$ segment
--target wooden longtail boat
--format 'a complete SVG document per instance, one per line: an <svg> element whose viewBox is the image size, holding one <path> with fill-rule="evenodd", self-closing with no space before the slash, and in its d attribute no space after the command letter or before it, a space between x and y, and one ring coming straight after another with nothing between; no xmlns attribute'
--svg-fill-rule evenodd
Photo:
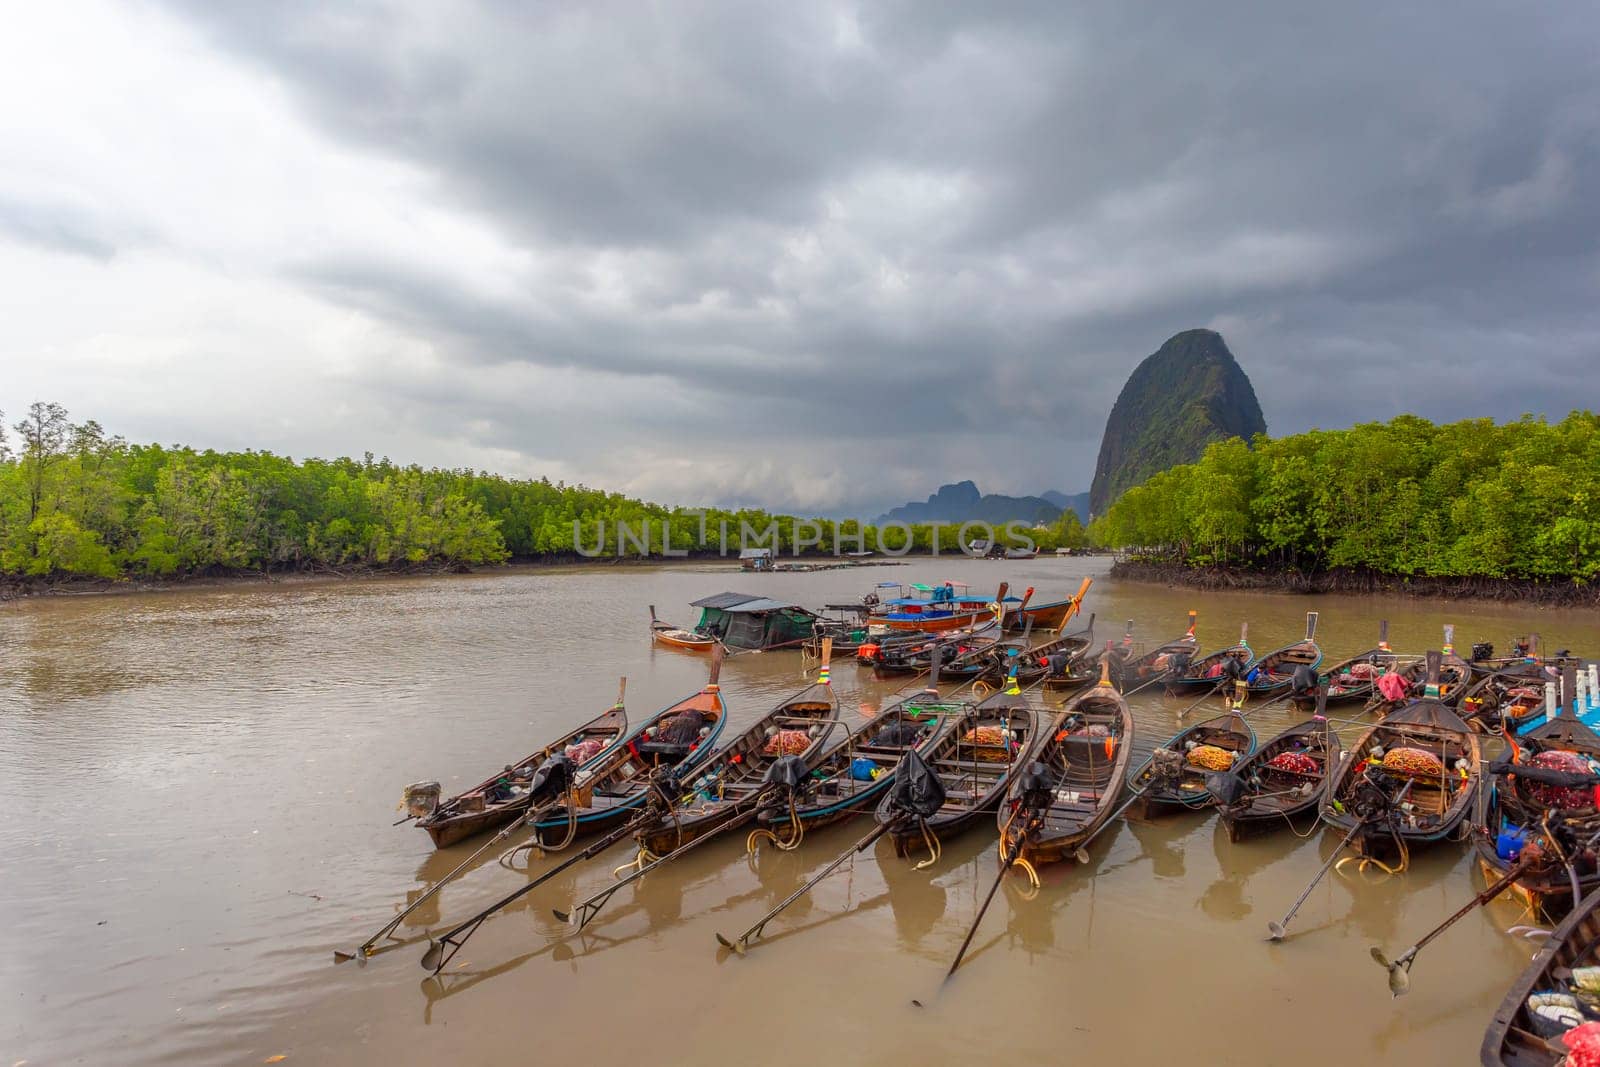
<svg viewBox="0 0 1600 1067"><path fill-rule="evenodd" d="M1298 823L1315 823L1330 770L1337 768L1343 753L1340 738L1325 719L1312 719L1288 727L1235 765L1231 771L1212 780L1209 787L1218 801L1218 813L1233 842L1286 827L1298 829ZM1318 696L1319 717L1326 706L1326 688Z"/></svg>
<svg viewBox="0 0 1600 1067"><path fill-rule="evenodd" d="M1457 706L1471 683L1473 669L1469 663L1454 652L1452 640L1454 627L1446 625L1445 630L1445 644L1441 654L1436 699L1453 708ZM1375 689L1362 708L1365 714L1387 715L1403 706L1407 701L1424 696L1427 683L1428 668L1425 658L1418 658L1406 663L1398 663L1396 671L1406 684L1406 696L1400 700L1387 699L1382 692L1384 686L1381 678L1375 681Z"/></svg>
<svg viewBox="0 0 1600 1067"><path fill-rule="evenodd" d="M996 811L1016 768L1027 763L1039 737L1038 718L1023 695L1000 691L976 706L967 705L938 741L919 754L945 788L945 799L937 812L925 819L927 834L937 841L947 840ZM927 842L921 826L909 826L889 832L897 854L904 857ZM885 796L876 810L876 820L886 825L896 816L889 797Z"/></svg>
<svg viewBox="0 0 1600 1067"><path fill-rule="evenodd" d="M1188 665L1200 646L1195 631L1198 612L1189 611L1189 627L1183 635L1144 653L1113 664L1114 676L1124 692L1145 685L1165 676L1177 664Z"/></svg>
<svg viewBox="0 0 1600 1067"><path fill-rule="evenodd" d="M1506 729L1518 732L1529 729L1544 720L1545 684L1556 681L1555 669L1538 662L1522 661L1476 679L1461 696L1457 706L1459 712L1466 721L1491 733L1499 733Z"/></svg>
<svg viewBox="0 0 1600 1067"><path fill-rule="evenodd" d="M1128 811L1131 818L1146 819L1174 812L1199 810L1215 805L1215 798L1206 788L1208 775L1227 768L1202 766L1191 761L1191 752L1205 745L1233 753L1233 764L1254 752L1257 742L1254 730L1236 709L1202 722L1175 735L1134 771L1129 783L1132 790L1143 793Z"/></svg>
<svg viewBox="0 0 1600 1067"><path fill-rule="evenodd" d="M1407 704L1367 730L1353 744L1325 792L1321 809L1323 820L1342 834L1364 826L1351 844L1366 858L1398 856L1403 866L1409 849L1455 836L1471 811L1479 783L1481 750L1479 738L1443 701L1427 698ZM1430 692L1437 686L1441 657L1437 651L1428 653ZM1392 752L1398 749L1420 750L1428 758L1398 763ZM1422 768L1422 762L1438 768L1430 772Z"/></svg>
<svg viewBox="0 0 1600 1067"><path fill-rule="evenodd" d="M970 705L939 700L936 692L926 692L901 701L884 710L859 729L838 740L813 768L809 779L787 810L764 810L756 816L757 825L772 832L778 847L788 850L798 845L805 832L837 822L860 810L874 808L892 784L896 768L907 751L923 751L942 736L948 720Z"/></svg>
<svg viewBox="0 0 1600 1067"><path fill-rule="evenodd" d="M1256 655L1248 643L1248 624L1242 624L1239 643L1190 661L1180 672L1170 672L1162 684L1171 695L1194 698L1219 690L1229 680L1219 673L1230 659L1242 670Z"/></svg>
<svg viewBox="0 0 1600 1067"><path fill-rule="evenodd" d="M572 807L560 802L535 824L535 836L545 850L558 850L579 837L606 832L635 814L647 802L651 773L661 767L673 768L680 780L711 756L726 725L729 711L716 680L722 657L714 659L712 677L702 690L655 714L630 736L578 772Z"/></svg>
<svg viewBox="0 0 1600 1067"><path fill-rule="evenodd" d="M827 682L819 682L781 703L699 767L688 781L681 782L686 792L665 816L634 833L644 851L660 857L735 819L753 817L754 810L736 811L735 802L747 799L762 789L768 768L783 755L797 755L809 766L815 767L829 747L830 737L839 726L837 700Z"/></svg>
<svg viewBox="0 0 1600 1067"><path fill-rule="evenodd" d="M536 750L473 787L442 802L417 821L417 825L428 832L436 848L443 848L472 835L503 825L522 814L533 800L530 789L536 770L548 759L571 750L580 771L591 768L626 737L628 719L623 703L623 692L620 688L616 704L590 721Z"/></svg>
<svg viewBox="0 0 1600 1067"><path fill-rule="evenodd" d="M1474 671L1486 671L1495 672L1519 669L1530 666L1540 667L1549 666L1558 672L1568 665L1581 668L1581 657L1574 656L1567 650L1561 650L1549 655L1544 653L1540 633L1531 633L1515 641L1512 655L1495 657L1492 644L1474 645L1471 651L1471 665Z"/></svg>
<svg viewBox="0 0 1600 1067"><path fill-rule="evenodd" d="M715 637L695 631L678 628L657 619L654 605L649 605L649 611L651 620L650 627L652 641L662 645L692 651L709 651L716 643Z"/></svg>
<svg viewBox="0 0 1600 1067"><path fill-rule="evenodd" d="M1513 984L1491 1019L1480 1048L1481 1063L1489 1067L1553 1067L1565 1061L1569 1049L1560 1036L1565 1023L1537 1021L1529 1001L1536 994L1571 992L1574 970L1600 966L1595 954L1600 945L1600 891L1589 894L1553 931L1552 935ZM1576 1012L1567 1022L1588 1023L1596 1018L1591 1012Z"/></svg>
<svg viewBox="0 0 1600 1067"><path fill-rule="evenodd" d="M1035 865L1073 859L1080 845L1100 829L1115 811L1133 749L1135 724L1125 699L1110 682L1108 663L1097 684L1074 698L1049 726L1030 764L1042 764L1055 782L1049 805L1036 820L1025 819L1014 797L1001 804L997 817L1002 836L1001 853L1007 856L1020 855L1017 861Z"/></svg>
<svg viewBox="0 0 1600 1067"><path fill-rule="evenodd" d="M1042 632L1054 630L1059 631L1080 610L1082 601L1093 582L1092 578L1084 577L1076 595L1060 601L1037 604L1031 603L1032 589L1028 590L1020 605L1006 614L1003 625L1007 631L1020 632L1031 627L1035 631Z"/></svg>
<svg viewBox="0 0 1600 1067"><path fill-rule="evenodd" d="M1022 651L1017 658L1017 676L1022 683L1028 684L1046 677L1051 671L1049 660L1053 657L1065 655L1068 667L1083 658L1095 646L1094 633L1096 614L1092 613L1083 629L1067 634L1062 634Z"/></svg>
<svg viewBox="0 0 1600 1067"><path fill-rule="evenodd" d="M1600 737L1574 714L1575 675L1571 667L1564 672L1560 715L1508 741L1507 755L1489 765L1483 784L1479 815L1474 819L1473 846L1484 876L1491 884L1506 874L1529 843L1553 861L1520 876L1509 892L1530 909L1555 920L1600 886L1600 873L1594 846L1600 827L1596 785L1600 783Z"/></svg>
<svg viewBox="0 0 1600 1067"><path fill-rule="evenodd" d="M937 600L918 598L895 598L883 606L889 610L872 615L872 621L892 631L917 631L934 633L974 626L987 616L1004 615L1008 583L1002 581L993 602L987 602L964 596L955 599Z"/></svg>
<svg viewBox="0 0 1600 1067"><path fill-rule="evenodd" d="M925 640L881 645L870 661L876 678L882 679L928 672L935 649L940 652L944 672L983 659L986 653L1001 643L1001 630L992 616L985 626L948 635L938 633L927 635ZM964 672L971 675L984 673L979 670Z"/></svg>
<svg viewBox="0 0 1600 1067"><path fill-rule="evenodd" d="M1337 663L1325 671L1326 704L1335 705L1367 701L1373 694L1375 681L1385 671L1405 666L1408 661L1394 653L1387 640L1388 620L1381 620L1379 645Z"/></svg>
<svg viewBox="0 0 1600 1067"><path fill-rule="evenodd" d="M1300 641L1266 654L1249 664L1246 673L1249 691L1253 697L1281 692L1290 686L1296 669L1304 665L1316 669L1323 659L1323 652L1314 638L1319 612L1307 612L1305 637Z"/></svg>

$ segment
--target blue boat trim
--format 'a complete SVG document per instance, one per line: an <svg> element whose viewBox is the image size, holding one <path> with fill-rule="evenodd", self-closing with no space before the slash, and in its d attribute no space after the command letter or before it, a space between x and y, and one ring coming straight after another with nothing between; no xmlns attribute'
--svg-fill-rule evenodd
<svg viewBox="0 0 1600 1067"><path fill-rule="evenodd" d="M729 716L729 709L725 698L721 698L722 712L710 732L693 753L677 765L677 769L684 772L692 772L717 753L715 743L722 733ZM579 816L575 822L580 825L611 818L642 805L647 798L647 792L641 791L638 796L618 805ZM677 706L680 701L659 710L633 731L580 767L585 768L603 758L613 755L617 745L625 745L634 741L649 727L657 722L664 713ZM535 829L554 829L569 826L569 819L564 816L534 823Z"/></svg>

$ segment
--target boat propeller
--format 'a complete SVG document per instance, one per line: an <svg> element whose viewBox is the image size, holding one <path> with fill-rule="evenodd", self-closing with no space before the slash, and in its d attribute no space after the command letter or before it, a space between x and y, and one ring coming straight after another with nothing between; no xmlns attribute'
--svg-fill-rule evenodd
<svg viewBox="0 0 1600 1067"><path fill-rule="evenodd" d="M1414 946L1391 963L1379 947L1373 946L1370 951L1372 958L1381 966L1385 967L1388 972L1388 985L1392 998L1396 998L1408 992L1410 987L1409 976L1409 969L1418 949Z"/></svg>

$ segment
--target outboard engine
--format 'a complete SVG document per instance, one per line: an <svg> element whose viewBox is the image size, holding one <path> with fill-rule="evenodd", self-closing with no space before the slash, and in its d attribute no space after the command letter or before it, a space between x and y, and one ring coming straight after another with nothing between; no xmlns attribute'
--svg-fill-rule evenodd
<svg viewBox="0 0 1600 1067"><path fill-rule="evenodd" d="M1292 673L1291 688L1294 697L1308 698L1314 696L1319 684L1319 677L1316 669L1308 664L1299 664Z"/></svg>
<svg viewBox="0 0 1600 1067"><path fill-rule="evenodd" d="M425 818L437 809L442 795L441 783L435 781L412 783L405 788L402 805L409 817L420 819Z"/></svg>
<svg viewBox="0 0 1600 1067"><path fill-rule="evenodd" d="M546 759L535 771L529 785L529 805L536 808L558 800L566 794L575 780L577 765L571 758L562 753L558 753Z"/></svg>
<svg viewBox="0 0 1600 1067"><path fill-rule="evenodd" d="M810 771L806 763L800 756L790 754L780 757L768 769L764 777L764 783L778 785L791 794L798 794L808 779Z"/></svg>
<svg viewBox="0 0 1600 1067"><path fill-rule="evenodd" d="M1010 790L1011 797L1022 809L1030 811L1042 811L1050 805L1054 796L1055 778L1049 767L1042 762L1034 761L1024 770Z"/></svg>
<svg viewBox="0 0 1600 1067"><path fill-rule="evenodd" d="M1471 660L1474 662L1482 662L1492 659L1494 655L1494 647L1492 643L1486 642L1477 642L1472 645L1471 652Z"/></svg>
<svg viewBox="0 0 1600 1067"><path fill-rule="evenodd" d="M676 774L674 768L667 766L660 766L651 772L647 803L649 807L659 812L664 813L671 810L686 791Z"/></svg>
<svg viewBox="0 0 1600 1067"><path fill-rule="evenodd" d="M891 810L897 814L909 815L922 819L930 818L939 811L946 798L946 791L942 782L916 751L907 751L896 769L889 802Z"/></svg>

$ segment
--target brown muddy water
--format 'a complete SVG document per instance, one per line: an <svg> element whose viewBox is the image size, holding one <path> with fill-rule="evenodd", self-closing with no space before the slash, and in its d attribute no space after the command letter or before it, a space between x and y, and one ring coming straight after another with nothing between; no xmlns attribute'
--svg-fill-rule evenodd
<svg viewBox="0 0 1600 1067"><path fill-rule="evenodd" d="M1369 648L1385 616L1397 648L1423 651L1454 621L1460 647L1533 629L1581 652L1600 650L1600 621L1572 612L1439 602L1205 593L1109 581L1104 560L1044 559L1018 564L953 559L813 574L747 576L727 564L556 570L475 576L36 600L0 609L0 930L0 1063L440 1064L544 1062L765 1063L1473 1063L1485 1022L1531 949L1502 933L1521 916L1504 902L1470 916L1418 957L1410 996L1393 1002L1368 948L1402 949L1482 886L1460 844L1419 855L1401 878L1330 877L1305 905L1286 944L1264 943L1265 925L1282 914L1334 843L1281 833L1234 847L1209 815L1116 827L1096 842L1092 866L1050 868L1035 899L1010 883L996 900L960 973L936 999L940 979L995 871L995 832L981 829L947 845L937 869L916 872L882 840L770 926L767 939L742 960L719 951L713 933L740 931L862 832L860 820L811 835L797 852L746 856L733 834L624 890L585 933L568 939L550 912L605 884L631 853L624 845L533 893L483 927L438 981L420 970L421 943L337 966L331 952L352 947L483 839L435 854L422 830L390 826L406 783L437 777L451 793L604 708L624 673L635 721L702 684L706 660L648 644L645 605L688 624L688 601L726 588L793 597L812 606L861 594L878 580L964 579L986 588L1003 576L1049 600L1069 593L1088 572L1102 639L1131 617L1146 642L1175 637L1196 606L1204 649L1231 643L1245 619L1258 651L1298 638L1306 609L1318 609L1330 658ZM732 658L722 678L737 728L801 686L799 655L778 652ZM415 939L523 884L529 876L488 861L451 886L399 931ZM893 690L845 661L833 673L846 712L879 706ZM1178 701L1151 694L1134 698L1144 752L1172 734ZM1290 720L1274 708L1254 724L1264 739Z"/></svg>

